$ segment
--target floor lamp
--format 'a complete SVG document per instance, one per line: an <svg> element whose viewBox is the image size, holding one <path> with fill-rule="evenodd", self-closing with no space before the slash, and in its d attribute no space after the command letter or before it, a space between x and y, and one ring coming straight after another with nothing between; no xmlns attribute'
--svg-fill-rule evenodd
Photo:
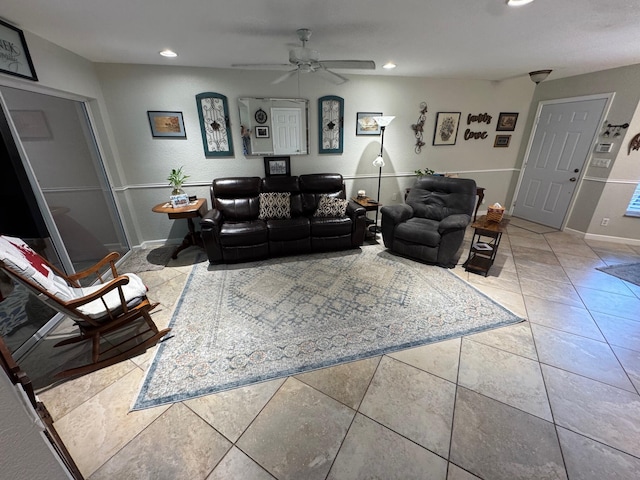
<svg viewBox="0 0 640 480"><path fill-rule="evenodd" d="M373 162L373 166L378 167L379 169L377 199L378 203L380 203L380 197L381 179L382 167L385 165L383 157L383 149L385 129L393 120L396 116L376 116L371 118L380 126L381 132L381 143L380 152ZM379 206L376 210L375 224L370 229L376 235L380 230L378 226L378 222Z"/></svg>

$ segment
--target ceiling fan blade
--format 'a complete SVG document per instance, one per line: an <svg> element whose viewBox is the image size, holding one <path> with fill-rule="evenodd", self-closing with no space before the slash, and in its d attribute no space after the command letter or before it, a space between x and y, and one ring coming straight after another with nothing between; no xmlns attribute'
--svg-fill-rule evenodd
<svg viewBox="0 0 640 480"><path fill-rule="evenodd" d="M277 84L282 82L286 80L290 77L294 75L299 70L295 69L294 69L290 71L272 81L271 84Z"/></svg>
<svg viewBox="0 0 640 480"><path fill-rule="evenodd" d="M374 61L366 60L323 60L319 62L323 67L331 69L357 69L374 70L376 66Z"/></svg>
<svg viewBox="0 0 640 480"><path fill-rule="evenodd" d="M231 67L243 68L254 69L279 69L287 67L287 68L291 68L292 65L289 63L284 64L232 64Z"/></svg>
<svg viewBox="0 0 640 480"><path fill-rule="evenodd" d="M349 79L325 68L320 68L314 71L319 74L329 81L337 85L343 84L349 81Z"/></svg>

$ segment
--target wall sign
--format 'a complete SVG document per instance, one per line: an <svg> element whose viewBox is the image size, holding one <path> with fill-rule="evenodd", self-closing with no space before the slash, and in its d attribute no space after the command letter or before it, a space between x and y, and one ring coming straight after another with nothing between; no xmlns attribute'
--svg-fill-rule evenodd
<svg viewBox="0 0 640 480"><path fill-rule="evenodd" d="M471 125L473 123L483 123L487 124L487 125L491 123L492 116L487 113L476 114L478 115L469 114L467 118L467 125ZM487 131L473 131L469 128L466 128L464 135L464 140L477 139L485 139L489 136Z"/></svg>
<svg viewBox="0 0 640 480"><path fill-rule="evenodd" d="M27 46L23 32L19 29L1 20L0 21L0 72L9 74L35 81L38 80Z"/></svg>
<svg viewBox="0 0 640 480"><path fill-rule="evenodd" d="M233 156L234 152L229 120L227 97L218 93L207 92L196 95L196 100L202 135L205 157L222 156Z"/></svg>
<svg viewBox="0 0 640 480"><path fill-rule="evenodd" d="M319 137L319 153L343 153L343 135L344 99L337 96L325 96L318 99Z"/></svg>

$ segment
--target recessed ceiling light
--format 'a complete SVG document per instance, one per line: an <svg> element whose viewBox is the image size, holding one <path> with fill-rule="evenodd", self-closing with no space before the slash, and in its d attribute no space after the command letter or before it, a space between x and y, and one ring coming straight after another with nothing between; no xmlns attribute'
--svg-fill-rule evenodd
<svg viewBox="0 0 640 480"><path fill-rule="evenodd" d="M535 0L507 0L507 5L510 6L516 7L525 5L534 1Z"/></svg>
<svg viewBox="0 0 640 480"><path fill-rule="evenodd" d="M383 66L384 69L392 69L396 68L397 65L396 64L392 62L389 62L384 65Z"/></svg>
<svg viewBox="0 0 640 480"><path fill-rule="evenodd" d="M174 52L174 51L167 49L166 49L159 52L160 54L161 55L165 57L177 57L177 53Z"/></svg>

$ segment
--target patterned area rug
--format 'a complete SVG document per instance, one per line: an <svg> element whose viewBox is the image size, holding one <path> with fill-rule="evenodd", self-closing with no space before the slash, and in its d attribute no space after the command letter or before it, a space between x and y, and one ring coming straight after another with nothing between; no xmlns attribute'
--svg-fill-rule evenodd
<svg viewBox="0 0 640 480"><path fill-rule="evenodd" d="M631 264L623 264L597 268L599 270L603 272L614 276L634 284L640 286L640 263L633 263Z"/></svg>
<svg viewBox="0 0 640 480"><path fill-rule="evenodd" d="M171 321L171 337L161 343L143 382L133 410L175 402L224 390L463 335L521 321L518 317L487 297L446 269L422 264L392 255L379 246L368 246L360 250L281 258L236 265L211 266L206 262L194 266Z"/></svg>

